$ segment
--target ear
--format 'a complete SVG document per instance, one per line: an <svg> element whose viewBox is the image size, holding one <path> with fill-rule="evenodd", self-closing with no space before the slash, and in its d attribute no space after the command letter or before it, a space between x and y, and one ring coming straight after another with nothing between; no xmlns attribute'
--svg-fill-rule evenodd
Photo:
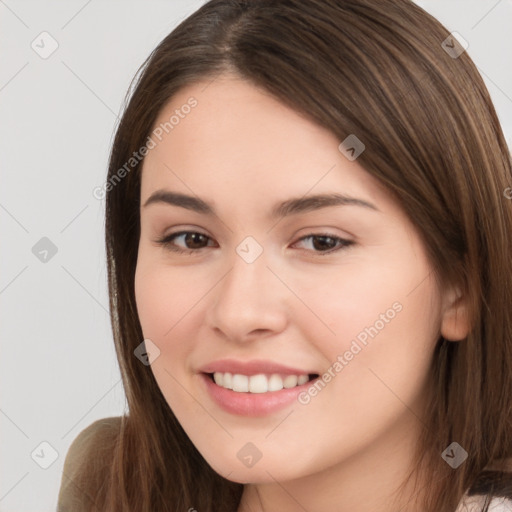
<svg viewBox="0 0 512 512"><path fill-rule="evenodd" d="M453 341L460 341L467 337L470 331L470 327L469 310L466 298L463 295L457 286L446 291L443 302L443 306L441 326L441 334L446 340Z"/></svg>

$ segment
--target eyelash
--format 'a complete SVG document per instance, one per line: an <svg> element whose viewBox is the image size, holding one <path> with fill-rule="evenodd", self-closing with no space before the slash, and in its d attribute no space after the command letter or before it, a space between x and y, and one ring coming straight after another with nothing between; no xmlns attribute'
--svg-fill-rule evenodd
<svg viewBox="0 0 512 512"><path fill-rule="evenodd" d="M203 233L192 231L179 231L181 232L172 233L162 238L155 241L158 244L178 254L190 254L198 252L207 247L203 247L198 249L185 249L179 248L171 242L176 238L183 235L192 234L201 235L211 240L212 239ZM312 233L303 237L302 237L295 243L310 239L322 237L330 238L340 244L337 248L327 250L327 251L312 251L320 256L328 255L343 249L346 249L355 244L355 242L348 240L326 233Z"/></svg>

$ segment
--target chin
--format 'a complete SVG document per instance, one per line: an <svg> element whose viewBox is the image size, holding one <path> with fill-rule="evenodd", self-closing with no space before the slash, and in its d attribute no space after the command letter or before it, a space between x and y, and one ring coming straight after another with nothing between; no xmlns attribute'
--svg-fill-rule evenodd
<svg viewBox="0 0 512 512"><path fill-rule="evenodd" d="M216 464L212 464L207 458L207 462L214 471L224 478L235 483L246 484L256 484L275 483L276 480L281 481L288 481L307 476L308 470L301 471L296 467L292 467L288 464L284 467L285 460L264 462L263 458L257 462L251 467L244 467L244 464L237 459L234 463L232 459L219 461L217 458Z"/></svg>

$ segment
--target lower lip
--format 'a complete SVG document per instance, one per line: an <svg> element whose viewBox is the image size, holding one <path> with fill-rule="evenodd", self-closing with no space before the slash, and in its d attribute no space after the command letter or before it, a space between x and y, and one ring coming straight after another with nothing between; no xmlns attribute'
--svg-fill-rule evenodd
<svg viewBox="0 0 512 512"><path fill-rule="evenodd" d="M314 379L302 385L291 388L283 388L282 390L262 393L237 392L219 386L206 374L199 374L203 381L210 396L216 404L226 411L233 414L245 416L264 416L280 410L288 406L297 400L297 396L311 385Z"/></svg>

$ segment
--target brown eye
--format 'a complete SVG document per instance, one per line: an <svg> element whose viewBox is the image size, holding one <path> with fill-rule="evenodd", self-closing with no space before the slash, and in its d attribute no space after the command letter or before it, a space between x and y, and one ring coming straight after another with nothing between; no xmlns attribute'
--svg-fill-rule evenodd
<svg viewBox="0 0 512 512"><path fill-rule="evenodd" d="M157 243L173 251L180 253L184 252L188 253L197 252L207 246L210 239L207 235L199 232L185 231L174 233L169 235L160 240L157 240ZM177 240L181 240L181 246L176 244Z"/></svg>
<svg viewBox="0 0 512 512"><path fill-rule="evenodd" d="M325 234L310 234L300 239L298 242L309 241L313 243L309 244L313 251L322 255L321 253L329 254L348 247L354 244L354 242L333 235Z"/></svg>
<svg viewBox="0 0 512 512"><path fill-rule="evenodd" d="M204 243L207 242L208 237L200 233L190 232L185 235L184 241L187 246L187 248L196 249L202 248Z"/></svg>
<svg viewBox="0 0 512 512"><path fill-rule="evenodd" d="M320 251L329 250L335 247L336 247L337 242L333 237L323 236L316 236L312 238L313 240L313 246L315 249Z"/></svg>

